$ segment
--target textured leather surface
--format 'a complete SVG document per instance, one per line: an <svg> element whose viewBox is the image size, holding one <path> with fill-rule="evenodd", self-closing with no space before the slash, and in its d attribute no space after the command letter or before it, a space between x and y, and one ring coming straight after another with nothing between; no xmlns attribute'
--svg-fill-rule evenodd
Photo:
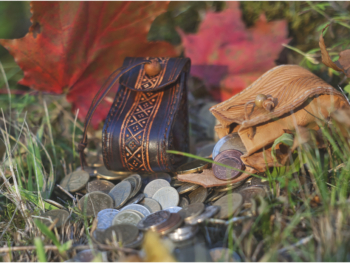
<svg viewBox="0 0 350 263"><path fill-rule="evenodd" d="M185 162L185 157L166 154L167 150L189 151L188 136L187 92L186 81L190 66L190 60L186 58L146 58L147 59L156 59L160 62L162 69L158 75L151 78L146 75L143 69L143 65L136 67L122 76L117 94L106 120L103 130L103 156L105 165L109 170L120 171L151 172L167 172L174 171L177 167ZM126 58L123 66L127 66L141 61L145 58Z"/></svg>
<svg viewBox="0 0 350 263"><path fill-rule="evenodd" d="M242 161L248 166L252 167L261 172L266 170L266 161L271 168L275 163L271 156L271 146L273 142L287 130L293 131L298 127L304 127L315 130L319 129L317 122L320 118L324 120L330 118L331 112L340 109L350 109L349 104L341 93L312 73L302 67L294 65L283 65L274 68L267 72L250 86L240 93L210 109L214 116L222 123L215 128L220 138L231 132L239 131L238 132L247 150L246 154L241 156ZM252 105L248 107L249 119L245 120L245 104L250 101L254 100L257 94L271 95L274 100L275 106L270 113L262 108L253 107ZM281 158L286 162L285 153L280 153ZM247 135L253 132L252 139ZM265 148L265 157L264 155L263 148Z"/></svg>

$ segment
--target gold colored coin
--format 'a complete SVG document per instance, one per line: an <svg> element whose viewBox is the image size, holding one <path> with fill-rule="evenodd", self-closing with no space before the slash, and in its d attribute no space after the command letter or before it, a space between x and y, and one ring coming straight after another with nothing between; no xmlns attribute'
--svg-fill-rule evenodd
<svg viewBox="0 0 350 263"><path fill-rule="evenodd" d="M100 178L108 180L121 180L132 174L132 172L124 171L112 171L108 170L105 166L101 166L96 168L97 174L97 178Z"/></svg>
<svg viewBox="0 0 350 263"><path fill-rule="evenodd" d="M197 173L201 172L205 169L209 168L211 164L211 163L204 161L200 160L196 160L182 165L177 169L176 173L179 174ZM210 160L209 158L208 160Z"/></svg>

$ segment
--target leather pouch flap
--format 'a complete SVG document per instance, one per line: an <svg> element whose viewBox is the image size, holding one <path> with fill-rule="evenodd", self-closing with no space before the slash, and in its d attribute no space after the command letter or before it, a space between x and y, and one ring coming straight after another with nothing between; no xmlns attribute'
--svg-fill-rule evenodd
<svg viewBox="0 0 350 263"><path fill-rule="evenodd" d="M160 90L173 83L179 78L180 74L183 70L188 71L190 67L190 58L133 58L127 57L124 61L123 66L128 66L135 63L140 62L143 60L157 60L161 66L161 70L159 74L153 77L149 77L145 72L144 65L141 65L136 67L125 74L120 78L120 84L132 90L137 91L141 91L145 92L154 91Z"/></svg>
<svg viewBox="0 0 350 263"><path fill-rule="evenodd" d="M337 96L344 100L344 104L348 104L342 94L320 78L309 71L297 65L282 65L274 68L267 72L251 85L238 94L223 102L210 108L211 112L220 122L225 127L233 123L240 124L242 129L258 125L279 117L295 109L304 103L307 99L323 94L327 94ZM250 101L254 101L257 94L271 95L274 100L275 106L271 112L267 112L265 109L248 107L247 112L250 118L245 121L245 104Z"/></svg>

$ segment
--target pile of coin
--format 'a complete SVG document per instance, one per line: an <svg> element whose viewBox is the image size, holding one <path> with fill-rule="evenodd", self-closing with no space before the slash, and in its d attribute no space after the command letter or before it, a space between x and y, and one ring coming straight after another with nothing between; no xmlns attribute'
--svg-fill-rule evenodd
<svg viewBox="0 0 350 263"><path fill-rule="evenodd" d="M268 183L256 178L251 178L233 183L226 181L240 176L239 172L230 169L230 173L220 168L205 161L196 160L179 167L176 173L159 173L139 174L127 172L118 172L108 171L102 163L91 164L84 171L80 169L67 175L60 183L61 188L68 194L73 193L83 193L77 201L77 207L83 216L95 218L96 228L91 238L95 243L106 244L116 242L127 248L140 248L142 243L145 231L153 231L159 233L162 237L170 240L180 246L186 242L194 242L201 234L200 229L205 226L224 222L250 206L252 198L256 196L267 196ZM245 150L243 146L237 150L232 148L233 144L237 144L237 135L231 134L219 141L215 146L211 156L204 156L240 169L244 169L239 157ZM205 169L213 169L215 176L220 179L228 182L223 186L206 188L198 184L179 181L177 175L200 173ZM63 205L51 200L44 200L52 205L60 208L41 215L42 219L49 218L43 222L48 225L55 221L57 227L62 226L69 218L69 214ZM225 260L234 257L223 248L210 249L210 256L217 261L219 251L225 251ZM100 158L89 158L95 161ZM214 232L219 228L214 227Z"/></svg>

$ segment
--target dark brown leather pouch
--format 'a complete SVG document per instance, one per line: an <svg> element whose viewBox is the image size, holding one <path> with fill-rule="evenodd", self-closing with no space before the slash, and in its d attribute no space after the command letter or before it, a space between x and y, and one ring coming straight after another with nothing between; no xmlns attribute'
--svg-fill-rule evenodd
<svg viewBox="0 0 350 263"><path fill-rule="evenodd" d="M103 157L105 166L110 170L117 171L152 172L168 172L175 171L177 167L186 161L185 157L178 155L168 154L166 150L175 150L188 152L189 146L188 118L186 81L190 68L190 60L186 58L126 58L119 74L111 78L112 83L101 96L105 96L113 83L119 78L119 87L115 99L104 124L102 139ZM158 61L161 67L160 73L150 78L146 73L143 66L153 60ZM87 127L94 109L101 101L97 94L91 106L85 125ZM86 146L87 138L79 144L82 166L86 165L82 151Z"/></svg>

